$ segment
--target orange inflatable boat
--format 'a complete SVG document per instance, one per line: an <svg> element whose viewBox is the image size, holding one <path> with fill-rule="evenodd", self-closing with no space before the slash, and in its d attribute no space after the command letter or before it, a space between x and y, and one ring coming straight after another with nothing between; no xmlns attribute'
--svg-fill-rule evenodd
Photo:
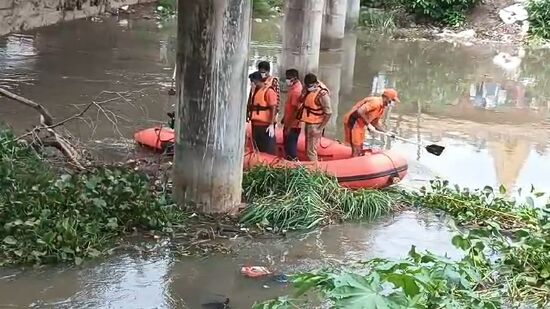
<svg viewBox="0 0 550 309"><path fill-rule="evenodd" d="M259 165L268 165L280 167L288 167L305 166L309 168L322 170L336 177L342 186L355 189L362 188L383 188L398 182L406 176L408 168L407 160L402 156L392 151L383 150L375 151L367 150L364 156L351 158L351 148L337 141L322 137L318 150L318 163L307 161L305 150L305 135L301 134L298 141L298 154L299 162L288 161L283 159L283 134L281 129L276 130L278 156L253 151L251 140L251 128L249 124L246 128L246 139L244 159L244 170ZM167 128L151 128L135 133L134 138L138 143L155 149L165 151L174 144L174 130Z"/></svg>

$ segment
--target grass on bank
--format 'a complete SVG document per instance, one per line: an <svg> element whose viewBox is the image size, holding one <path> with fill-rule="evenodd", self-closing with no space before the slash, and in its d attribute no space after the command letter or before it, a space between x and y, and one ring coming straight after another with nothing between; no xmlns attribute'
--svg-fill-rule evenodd
<svg viewBox="0 0 550 309"><path fill-rule="evenodd" d="M0 135L0 265L8 264L29 263L36 264L73 261L78 265L84 258L102 255L114 242L117 237L135 229L170 231L173 225L182 223L182 212L168 200L167 196L151 190L148 178L141 173L120 168L98 168L81 173L62 173L58 170L54 169L31 148L16 142L12 132L1 130Z"/></svg>
<svg viewBox="0 0 550 309"><path fill-rule="evenodd" d="M389 191L375 190L365 190L353 191L340 187L336 179L321 172L309 170L303 167L293 169L277 168L261 166L252 169L244 174L243 183L243 196L248 205L241 215L240 222L245 225L266 227L274 229L275 231L308 229L337 222L356 220L366 221L375 219L392 211L396 204L395 198Z"/></svg>
<svg viewBox="0 0 550 309"><path fill-rule="evenodd" d="M443 211L450 215L459 223L471 227L467 232L458 232L452 240L454 246L464 251L464 257L459 260L452 260L428 252L420 253L413 247L407 258L400 260L375 259L340 269L329 268L307 273L296 274L292 276L295 294L256 304L254 308L291 308L304 307L310 299L305 297L306 293L316 295L319 303L324 303L332 308L514 308L527 305L536 308L546 308L550 303L550 203L541 208L534 207L531 202L520 204L504 196L505 189L495 190L487 187L482 190L469 190L449 186L447 182L437 180L418 192L404 194L404 201L413 206L426 207Z"/></svg>

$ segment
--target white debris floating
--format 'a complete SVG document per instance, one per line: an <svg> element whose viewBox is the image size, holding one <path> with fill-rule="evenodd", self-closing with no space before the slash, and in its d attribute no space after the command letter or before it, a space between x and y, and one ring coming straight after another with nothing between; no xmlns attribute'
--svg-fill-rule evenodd
<svg viewBox="0 0 550 309"><path fill-rule="evenodd" d="M512 24L518 21L523 21L527 20L528 16L528 13L523 3L517 3L500 10L499 11L499 16L503 21L506 24Z"/></svg>

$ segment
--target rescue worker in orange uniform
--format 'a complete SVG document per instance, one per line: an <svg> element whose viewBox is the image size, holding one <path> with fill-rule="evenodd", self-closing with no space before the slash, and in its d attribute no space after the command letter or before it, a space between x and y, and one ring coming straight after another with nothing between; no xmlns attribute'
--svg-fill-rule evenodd
<svg viewBox="0 0 550 309"><path fill-rule="evenodd" d="M265 80L264 82L268 87L272 87L277 94L277 105L279 105L279 98L280 94L279 83L278 79L275 77L270 75L270 63L266 61L260 61L257 66L258 71ZM250 107L252 104L252 97L254 93L255 89L254 83L251 83L251 85L247 103L247 122L250 121L250 116L251 112Z"/></svg>
<svg viewBox="0 0 550 309"><path fill-rule="evenodd" d="M256 71L249 76L250 80L254 83L255 89L252 98L252 103L250 107L250 120L252 124L252 136L254 143L259 151L271 154L276 155L275 129L277 113L277 106L278 96L274 89L265 83L266 78L262 77L261 73Z"/></svg>
<svg viewBox="0 0 550 309"><path fill-rule="evenodd" d="M382 117L387 106L400 102L398 96L397 91L393 89L385 89L380 97L367 97L356 103L353 107L344 117L344 127L345 141L351 145L352 149L352 156L359 156L363 155L363 145L365 138L365 128L371 132L377 130L382 132L386 131L380 126L380 118Z"/></svg>
<svg viewBox="0 0 550 309"><path fill-rule="evenodd" d="M297 117L298 109L300 105L300 99L303 89L301 81L299 79L299 72L295 69L288 69L285 73L287 89L287 93L283 117L281 123L283 126L283 138L285 154L287 160L297 160L297 146L298 138L301 132L301 124Z"/></svg>
<svg viewBox="0 0 550 309"><path fill-rule="evenodd" d="M304 78L305 92L304 90L301 99L301 105L298 114L298 118L300 121L305 123L306 147L306 151L309 161L318 161L317 148L323 132L332 114L330 99L330 94L329 90L323 83L319 82L316 75L309 73Z"/></svg>

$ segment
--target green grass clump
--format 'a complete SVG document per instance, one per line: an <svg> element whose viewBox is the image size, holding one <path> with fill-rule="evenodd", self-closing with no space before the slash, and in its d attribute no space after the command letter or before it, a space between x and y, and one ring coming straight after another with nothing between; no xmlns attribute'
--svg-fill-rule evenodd
<svg viewBox="0 0 550 309"><path fill-rule="evenodd" d="M542 39L546 40L550 40L550 0L529 0L527 4L526 8L528 12L529 30L529 34L533 37Z"/></svg>
<svg viewBox="0 0 550 309"><path fill-rule="evenodd" d="M121 168L97 168L82 173L66 174L60 173L47 164L32 148L17 142L11 132L0 130L0 265L5 264L32 263L36 264L73 261L78 264L85 258L98 256L105 252L118 236L135 229L158 230L170 231L171 225L182 221L182 212L168 201L164 195L151 190L148 178L141 173Z"/></svg>
<svg viewBox="0 0 550 309"><path fill-rule="evenodd" d="M366 9L361 10L359 21L359 24L364 27L379 30L385 32L389 32L397 28L396 21L396 15L395 11L391 10L387 11L385 10L365 8Z"/></svg>
<svg viewBox="0 0 550 309"><path fill-rule="evenodd" d="M318 171L313 171L303 167L295 168L277 168L261 166L252 169L244 174L243 185L244 198L249 204L242 214L240 221L246 225L259 225L272 228L278 231L287 229L302 230L345 220L371 220L392 211L393 199L389 192L377 190L367 190L353 191L341 187L335 178Z"/></svg>

